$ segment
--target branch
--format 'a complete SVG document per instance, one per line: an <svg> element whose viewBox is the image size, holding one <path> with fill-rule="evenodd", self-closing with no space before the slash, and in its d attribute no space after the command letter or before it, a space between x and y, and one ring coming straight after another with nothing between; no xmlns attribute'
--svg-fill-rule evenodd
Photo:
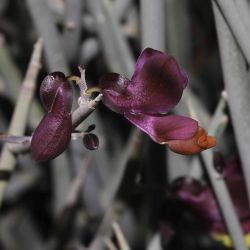
<svg viewBox="0 0 250 250"><path fill-rule="evenodd" d="M57 71L61 71L68 75L69 75L69 69L63 53L62 46L61 46L59 34L54 24L51 12L49 8L48 4L46 0L26 0L26 3L34 24L37 31L44 41L44 48L46 61L48 68L50 72Z"/></svg>
<svg viewBox="0 0 250 250"><path fill-rule="evenodd" d="M240 52L230 31L221 14L215 4L214 3L214 7L215 17L220 49L223 73L225 85L228 97L228 102L235 134L236 141L238 146L240 157L242 161L242 165L247 189L248 197L249 205L250 203L250 166L249 168L250 156L249 152L250 144L250 134L249 130L250 124L250 87L248 79L248 75L245 61Z"/></svg>
<svg viewBox="0 0 250 250"><path fill-rule="evenodd" d="M29 110L36 86L36 80L39 70L41 66L40 63L42 51L42 45L43 47L42 39L38 39L35 45L25 78L22 84L20 92L15 109L13 113L8 133L13 134L21 135L24 133ZM12 171L14 170L16 159L9 149L8 150L8 145L5 145L1 153L0 162L0 176L4 178L0 178L0 205L1 205L8 180Z"/></svg>
<svg viewBox="0 0 250 250"><path fill-rule="evenodd" d="M165 51L165 19L164 21L165 14L164 10L165 10L164 1L162 0L154 0L156 1L148 0L142 0L140 1L141 9L141 24L142 24L141 28L142 32L141 37L142 41L141 42L141 48L143 49L147 47L152 47L152 48L160 50Z"/></svg>
<svg viewBox="0 0 250 250"><path fill-rule="evenodd" d="M216 2L220 9L222 14L231 30L233 35L237 42L242 52L248 63L249 65L250 63L250 38L249 33L247 28L244 24L244 19L243 21L233 0L226 0L228 1L222 0L212 0Z"/></svg>
<svg viewBox="0 0 250 250"><path fill-rule="evenodd" d="M113 222L112 225L113 230L115 234L116 238L117 239L120 250L128 250L132 249L130 248L126 239L118 223L117 222Z"/></svg>

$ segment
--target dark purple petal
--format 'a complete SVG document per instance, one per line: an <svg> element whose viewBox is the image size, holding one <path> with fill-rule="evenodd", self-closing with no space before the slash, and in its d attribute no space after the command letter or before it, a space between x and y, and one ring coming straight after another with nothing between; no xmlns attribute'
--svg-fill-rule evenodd
<svg viewBox="0 0 250 250"><path fill-rule="evenodd" d="M52 97L55 97L59 87L60 86L63 84L64 84L68 85L67 80L65 76L62 72L53 72L45 77L42 82L40 88L40 99L43 105L48 112L51 108L54 101L54 98Z"/></svg>
<svg viewBox="0 0 250 250"><path fill-rule="evenodd" d="M146 61L150 59L153 56L158 55L156 54L160 55L164 54L163 52L156 50L155 50L151 48L147 48L143 50L143 51L138 58L135 66L135 71L133 77L136 77L138 73L139 73Z"/></svg>
<svg viewBox="0 0 250 250"><path fill-rule="evenodd" d="M202 218L205 225L214 233L227 233L226 227L214 194L209 184L202 188L202 192L193 192L193 190L197 190L197 180L190 181L190 178L183 178L182 183L179 180L178 190L174 192L180 199L188 205ZM250 213L248 205L247 196L242 173L241 174L239 162L235 160L226 162L225 170L228 169L224 173L227 186L238 216L240 220L244 233L250 233Z"/></svg>
<svg viewBox="0 0 250 250"><path fill-rule="evenodd" d="M63 73L59 72L54 72L46 77L43 81L40 90L40 94L41 100L43 104L47 111L47 113L42 120L34 132L31 143L31 151L33 158L37 161L47 161L52 159L56 157L62 153L67 147L71 139L72 125L71 113L72 99L73 94L71 86L65 77Z"/></svg>
<svg viewBox="0 0 250 250"><path fill-rule="evenodd" d="M187 117L174 115L164 116L155 116L143 115L125 114L125 117L136 126L142 130L150 136L155 142L160 143L165 143L171 140L182 140L190 138L194 136L198 128L198 122L192 119Z"/></svg>
<svg viewBox="0 0 250 250"><path fill-rule="evenodd" d="M131 84L127 87L128 92L133 93L137 100L134 105L134 112L140 112L150 114L157 114L166 113L170 110L179 102L183 92L183 90L186 86L188 81L187 77L179 67L177 63L174 58L169 56L165 54L158 54L151 57L144 64L142 68L136 75L132 77Z"/></svg>
<svg viewBox="0 0 250 250"><path fill-rule="evenodd" d="M129 97L126 92L127 87L130 82L128 79L121 75L114 73L110 73L103 76L100 80L100 87L102 91L103 96L102 99L103 103L110 109L115 112L120 113L129 112L132 106L132 102L129 101Z"/></svg>
<svg viewBox="0 0 250 250"><path fill-rule="evenodd" d="M63 115L71 112L71 110L73 99L73 94L71 86L68 82L62 82L60 86L59 85L54 97L51 94L51 99L53 99L53 102L51 107L50 108L50 112L53 112L60 113Z"/></svg>
<svg viewBox="0 0 250 250"><path fill-rule="evenodd" d="M183 70L178 65L174 58L166 54L159 51L147 48L142 53L137 62L135 72L131 80L131 81L120 75L116 74L109 74L100 80L100 86L102 90L104 104L114 111L121 113L148 114L154 115L165 114L177 104L182 96L183 90L186 86L188 81L187 76Z"/></svg>
<svg viewBox="0 0 250 250"><path fill-rule="evenodd" d="M36 129L32 137L31 146L31 151L33 158L37 161L47 161L52 159L56 157L62 153L67 147L70 141L71 137L72 126L71 115L69 114L65 116L61 116L61 114L56 114L50 112L50 113L46 114Z"/></svg>

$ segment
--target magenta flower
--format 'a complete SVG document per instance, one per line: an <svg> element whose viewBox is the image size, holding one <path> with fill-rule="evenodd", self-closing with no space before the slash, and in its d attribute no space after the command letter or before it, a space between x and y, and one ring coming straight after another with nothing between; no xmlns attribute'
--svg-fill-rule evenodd
<svg viewBox="0 0 250 250"><path fill-rule="evenodd" d="M172 140L183 140L192 138L196 134L198 127L198 122L188 117L167 114L180 101L184 88L187 86L188 80L186 73L181 69L173 57L159 51L147 47L141 54L137 61L134 74L130 80L123 76L115 73L110 73L101 78L100 82L100 86L103 97L103 101L106 106L112 110L123 115L132 123L150 136L155 142L164 144Z"/></svg>
<svg viewBox="0 0 250 250"><path fill-rule="evenodd" d="M228 246L230 246L231 242L228 236L226 236L228 233L213 191L209 185L203 185L199 182L193 179L189 178L181 178L178 182L175 193L175 195L193 210L201 219L203 223L216 239L222 240ZM230 194L238 216L240 220L242 228L245 234L248 234L250 231L250 213L248 205L247 196L245 187L244 183L244 179L241 170L240 163L238 158L234 158L229 161L225 162L224 170L223 174Z"/></svg>

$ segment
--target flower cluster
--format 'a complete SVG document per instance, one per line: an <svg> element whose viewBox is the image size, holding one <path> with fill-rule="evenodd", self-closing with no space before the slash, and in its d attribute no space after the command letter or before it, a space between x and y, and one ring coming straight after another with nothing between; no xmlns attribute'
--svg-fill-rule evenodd
<svg viewBox="0 0 250 250"><path fill-rule="evenodd" d="M175 107L180 100L184 89L187 86L188 80L186 73L181 69L173 57L159 51L147 47L142 53L137 61L134 74L130 80L123 76L115 73L108 73L100 79L100 90L103 96L103 103L112 110L121 114L133 124L149 135L156 142L162 144L167 144L172 151L182 154L193 154L212 147L216 144L215 138L207 135L206 131L198 125L198 122L188 117L181 116L170 114L171 109ZM63 73L59 72L54 72L46 77L43 81L40 90L40 97L47 113L33 134L31 145L31 151L35 160L40 161L51 160L63 152L67 147L70 141L72 129L71 109L72 101L72 90L70 85ZM83 95L88 91L83 73L80 80L84 83L84 91ZM92 141L93 137L89 137L83 142Z"/></svg>
<svg viewBox="0 0 250 250"><path fill-rule="evenodd" d="M184 154L192 154L201 152L201 151L215 146L216 142L215 138L207 135L206 131L198 125L198 122L188 117L168 114L172 110L180 100L183 92L188 82L187 74L179 66L174 58L162 52L150 48L146 48L139 57L137 61L134 74L130 80L122 75L114 73L110 73L104 76L100 80L100 86L103 97L103 101L106 106L112 110L121 114L133 124L145 132L156 142L162 144L168 144L171 150L177 153Z"/></svg>

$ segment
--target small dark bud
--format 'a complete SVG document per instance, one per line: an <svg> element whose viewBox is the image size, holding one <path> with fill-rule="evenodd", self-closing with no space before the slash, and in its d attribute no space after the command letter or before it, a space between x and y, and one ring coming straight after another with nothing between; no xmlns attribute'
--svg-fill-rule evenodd
<svg viewBox="0 0 250 250"><path fill-rule="evenodd" d="M85 135L84 135L83 139L83 143L87 149L91 150L95 150L97 149L99 145L99 141L98 137L94 134L93 133L89 133Z"/></svg>

